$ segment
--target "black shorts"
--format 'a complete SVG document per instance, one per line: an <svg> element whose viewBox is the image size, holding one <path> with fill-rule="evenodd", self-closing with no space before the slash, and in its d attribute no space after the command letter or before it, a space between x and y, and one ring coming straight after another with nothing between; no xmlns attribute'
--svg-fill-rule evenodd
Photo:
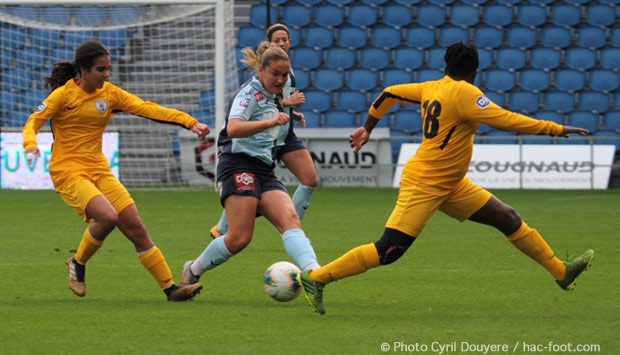
<svg viewBox="0 0 620 355"><path fill-rule="evenodd" d="M226 199L232 195L236 195L253 196L260 200L263 192L274 190L280 190L288 194L288 191L282 182L278 180L274 172L274 168L255 158L250 157L244 154L222 154L218 163L217 185L220 196L220 201L223 207Z"/></svg>
<svg viewBox="0 0 620 355"><path fill-rule="evenodd" d="M282 156L290 152L305 149L307 149L305 145L296 135L292 129L290 129L285 141L284 145L276 147L275 158L280 161Z"/></svg>

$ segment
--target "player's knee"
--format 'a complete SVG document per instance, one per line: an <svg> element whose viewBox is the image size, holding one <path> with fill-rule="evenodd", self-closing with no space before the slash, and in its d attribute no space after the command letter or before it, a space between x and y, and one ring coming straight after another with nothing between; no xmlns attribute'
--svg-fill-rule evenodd
<svg viewBox="0 0 620 355"><path fill-rule="evenodd" d="M308 188L315 189L318 184L318 177L316 173L312 174L308 174L305 176L300 177L300 182L301 184L307 186Z"/></svg>
<svg viewBox="0 0 620 355"><path fill-rule="evenodd" d="M248 246L251 241L252 237L251 233L249 234L245 233L241 233L233 234L230 233L226 235L225 244L226 247L229 252L234 255L240 252Z"/></svg>
<svg viewBox="0 0 620 355"><path fill-rule="evenodd" d="M515 225L520 226L522 219L515 209L510 206L507 206L506 213L505 211L508 220L509 220L511 224Z"/></svg>
<svg viewBox="0 0 620 355"><path fill-rule="evenodd" d="M101 229L106 231L106 235L113 230L118 225L119 221L119 217L113 209L109 209L111 210L102 211L95 216L93 218L98 225L99 225Z"/></svg>
<svg viewBox="0 0 620 355"><path fill-rule="evenodd" d="M502 217L498 219L500 225L496 227L503 233L507 236L515 232L520 227L522 223L522 219L515 209L507 204L503 204L501 209Z"/></svg>
<svg viewBox="0 0 620 355"><path fill-rule="evenodd" d="M416 238L391 228L386 228L382 236L375 244L378 252L381 265L391 264L397 260L406 252L410 245L414 242Z"/></svg>

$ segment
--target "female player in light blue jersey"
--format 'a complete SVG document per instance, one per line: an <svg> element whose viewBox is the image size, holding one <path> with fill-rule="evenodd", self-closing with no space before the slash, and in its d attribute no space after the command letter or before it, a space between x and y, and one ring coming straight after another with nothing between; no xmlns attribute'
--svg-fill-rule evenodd
<svg viewBox="0 0 620 355"><path fill-rule="evenodd" d="M286 126L290 123L290 116L283 111L281 103L282 93L290 72L290 59L281 48L270 46L258 58L258 74L242 86L232 100L227 118L218 136L218 149L217 184L221 200L228 218L228 234L212 240L197 259L186 262L183 268L183 284L195 284L203 273L216 267L244 249L252 239L256 215L263 215L280 231L286 252L301 269L308 270L319 267L314 250L301 227L301 223L290 196L283 183L278 180L274 173L277 142L285 137L288 133Z"/></svg>
<svg viewBox="0 0 620 355"><path fill-rule="evenodd" d="M314 164L309 151L302 141L298 138L293 129L295 123L291 122L288 126L288 133L283 139L279 141L276 156L298 179L299 183L293 195L292 199L299 216L302 220L310 202L311 197L318 182L318 178ZM294 107L305 103L305 94L296 89L296 81L292 71L283 90L283 96L282 105L285 112L294 120L298 121L301 126L305 127L304 115L294 112ZM291 44L291 40L288 28L284 24L276 23L266 30L266 42L281 48L288 53ZM224 211L217 224L210 229L211 237L216 238L226 233L228 229L226 214ZM248 48L243 50L245 58L241 61L252 69L257 70L251 49Z"/></svg>

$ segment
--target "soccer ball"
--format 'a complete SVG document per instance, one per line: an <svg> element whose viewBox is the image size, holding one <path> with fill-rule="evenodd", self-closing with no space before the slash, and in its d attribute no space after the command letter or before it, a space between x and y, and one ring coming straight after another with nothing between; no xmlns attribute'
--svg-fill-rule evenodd
<svg viewBox="0 0 620 355"><path fill-rule="evenodd" d="M263 282L266 293L275 300L282 302L287 302L296 298L299 294L301 290L300 284L297 282L296 277L301 271L296 265L286 261L279 261L268 267L264 274Z"/></svg>

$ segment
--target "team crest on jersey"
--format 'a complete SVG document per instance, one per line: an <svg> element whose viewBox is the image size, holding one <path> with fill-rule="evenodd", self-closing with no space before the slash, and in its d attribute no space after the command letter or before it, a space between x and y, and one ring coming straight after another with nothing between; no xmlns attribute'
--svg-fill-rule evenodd
<svg viewBox="0 0 620 355"><path fill-rule="evenodd" d="M256 100L257 101L261 101L265 99L262 93L260 92L256 92L255 94L254 92L254 96Z"/></svg>
<svg viewBox="0 0 620 355"><path fill-rule="evenodd" d="M254 191L255 189L254 178L254 174L245 172L241 173L237 173L233 175L237 191Z"/></svg>
<svg viewBox="0 0 620 355"><path fill-rule="evenodd" d="M104 114L107 110L108 106L108 104L107 100L98 100L94 102L97 110L100 114Z"/></svg>
<svg viewBox="0 0 620 355"><path fill-rule="evenodd" d="M482 95L480 96L478 96L476 100L476 104L478 107L483 109L489 106L491 102L486 96Z"/></svg>
<svg viewBox="0 0 620 355"><path fill-rule="evenodd" d="M41 112L45 110L46 106L44 103L42 103L38 105L35 111L36 112Z"/></svg>

